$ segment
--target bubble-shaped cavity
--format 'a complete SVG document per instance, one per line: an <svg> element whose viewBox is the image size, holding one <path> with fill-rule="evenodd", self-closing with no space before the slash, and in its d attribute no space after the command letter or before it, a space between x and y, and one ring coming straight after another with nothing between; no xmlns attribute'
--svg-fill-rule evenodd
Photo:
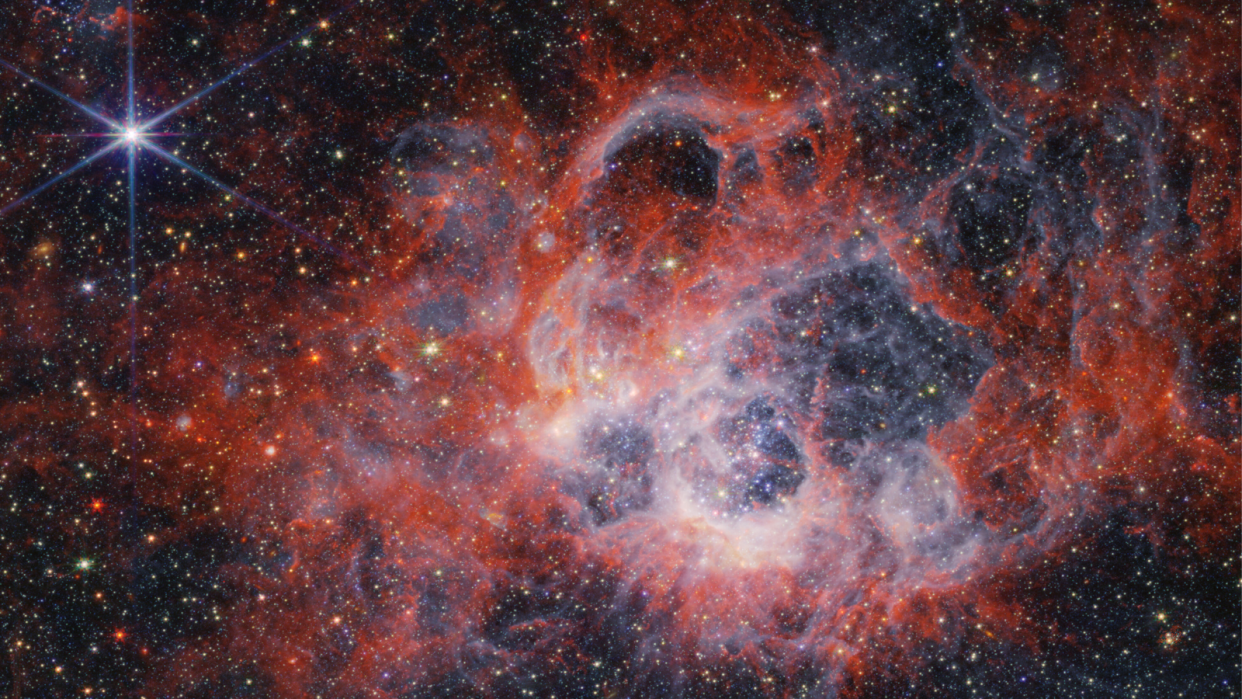
<svg viewBox="0 0 1242 699"><path fill-rule="evenodd" d="M605 159L605 186L616 193L649 196L665 193L701 203L714 202L717 192L720 155L708 143L701 128L682 119L664 118L643 123L629 131L621 144L610 150Z"/></svg>
<svg viewBox="0 0 1242 699"><path fill-rule="evenodd" d="M761 505L770 505L785 497L792 497L805 478L802 453L787 433L791 426L786 416L779 415L766 398L760 397L747 404L741 414L723 423L719 428L720 438L732 460L733 471L736 475L732 480L733 508L745 511Z"/></svg>
<svg viewBox="0 0 1242 699"><path fill-rule="evenodd" d="M912 303L898 284L891 268L877 260L819 277L796 292L778 299L774 305L782 363L802 407L819 411L820 438L828 440L854 440L861 439L902 440L922 438L929 426L943 423L958 414L991 362L989 353L968 329L955 325Z"/></svg>
<svg viewBox="0 0 1242 699"><path fill-rule="evenodd" d="M1003 175L993 178L971 178L958 185L951 195L950 212L957 229L960 244L968 264L979 271L994 269L1012 261L1020 251L1026 239L1028 221L1033 201L1033 192L1030 185L1018 178Z"/></svg>

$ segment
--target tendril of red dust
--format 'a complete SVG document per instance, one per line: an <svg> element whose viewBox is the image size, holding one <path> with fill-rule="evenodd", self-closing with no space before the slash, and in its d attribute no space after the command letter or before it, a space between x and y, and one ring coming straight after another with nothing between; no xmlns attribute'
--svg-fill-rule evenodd
<svg viewBox="0 0 1242 699"><path fill-rule="evenodd" d="M1143 513L1128 522L1174 560L1237 548L1238 389L1200 380L1211 358L1236 350L1239 210L1236 102L1184 104L1200 84L1238 76L1201 47L1237 44L1237 35L1176 2L1159 6L1166 38L1207 31L1213 41L1169 41L1113 12L1070 10L1078 38L1052 35L1022 16L963 30L954 76L978 105L969 120L913 113L903 76L867 72L844 46L824 48L782 14L762 18L727 4L691 9L655 2L583 12L564 49L574 110L550 115L490 58L486 27L443 57L456 79L450 108L389 124L389 164L363 199L389 209L390 223L357 219L359 245L377 273L339 272L338 284L282 290L257 267L236 305L224 309L198 292L194 277L165 273L153 283L165 297L150 325L177 331L144 337L144 356L161 358L161 376L144 387L145 501L154 506L211 503L160 535L171 540L229 531L223 616L214 634L171 652L148 691L184 692L230 659L250 658L277 696L413 696L429 686L460 696L550 696L537 678L575 678L601 696L871 696L868 688L917 677L941 648L1002 647L1031 652L1069 640L1039 592L1117 507ZM1185 52L1175 71L1128 52L1135 45Z"/></svg>

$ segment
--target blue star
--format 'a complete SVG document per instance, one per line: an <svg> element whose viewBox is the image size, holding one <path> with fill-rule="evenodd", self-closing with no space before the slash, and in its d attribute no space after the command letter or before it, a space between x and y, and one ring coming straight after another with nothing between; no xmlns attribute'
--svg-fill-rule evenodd
<svg viewBox="0 0 1242 699"><path fill-rule="evenodd" d="M154 130L162 123L289 45L311 33L329 26L328 20L351 8L352 4L342 8L323 20L314 23L298 34L276 45L261 55L239 66L227 75L151 118L139 121L135 108L134 57L132 0L126 1L127 36L126 113L123 120L117 120L79 102L8 61L0 59L0 65L57 97L103 125L109 131L82 135L108 138L106 145L41 185L1 207L0 216L5 215L66 178L113 151L124 149L127 156L131 235L133 234L135 214L134 210L136 157L139 151L147 152L174 164L233 196L295 232L344 257L350 259L319 237L301 228L270 208L203 172L156 144L154 138L181 134Z"/></svg>
<svg viewBox="0 0 1242 699"><path fill-rule="evenodd" d="M261 55L241 65L219 80L148 119L139 120L135 105L133 18L133 0L126 0L126 41L127 45L126 106L124 118L118 120L83 104L10 62L0 59L0 65L60 99L106 127L107 132L82 134L107 139L105 145L65 170L26 193L0 207L2 217L77 172L114 151L125 151L127 173L130 343L130 382L132 445L136 450L137 334L137 267L136 182L137 156L140 151L151 154L175 165L234 197L286 227L355 265L370 271L368 267L314 234L293 223L278 212L204 172L155 143L155 138L182 134L156 131L157 127L181 111L284 48L315 31L329 26L328 20L344 12L357 3L350 3L323 19L314 23L298 34L274 46Z"/></svg>

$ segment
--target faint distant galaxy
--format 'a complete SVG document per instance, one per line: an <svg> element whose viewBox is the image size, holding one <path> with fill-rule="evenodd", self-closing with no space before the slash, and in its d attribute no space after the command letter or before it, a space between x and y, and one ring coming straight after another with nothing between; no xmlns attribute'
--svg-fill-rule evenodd
<svg viewBox="0 0 1242 699"><path fill-rule="evenodd" d="M1235 2L892 2L440 2L18 1L0 19L0 526L0 695L18 697L516 698L1237 697L1242 682L1239 591L1242 527L1239 8Z"/></svg>

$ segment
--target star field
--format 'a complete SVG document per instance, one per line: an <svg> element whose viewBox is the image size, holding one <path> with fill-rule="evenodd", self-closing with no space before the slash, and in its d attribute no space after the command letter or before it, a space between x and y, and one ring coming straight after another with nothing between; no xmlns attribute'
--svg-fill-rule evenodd
<svg viewBox="0 0 1242 699"><path fill-rule="evenodd" d="M1242 677L1240 626L1242 311L1238 7L1214 2L759 2L648 0L513 2L22 0L0 15L0 559L0 695L18 697L516 698L1237 697Z"/></svg>

